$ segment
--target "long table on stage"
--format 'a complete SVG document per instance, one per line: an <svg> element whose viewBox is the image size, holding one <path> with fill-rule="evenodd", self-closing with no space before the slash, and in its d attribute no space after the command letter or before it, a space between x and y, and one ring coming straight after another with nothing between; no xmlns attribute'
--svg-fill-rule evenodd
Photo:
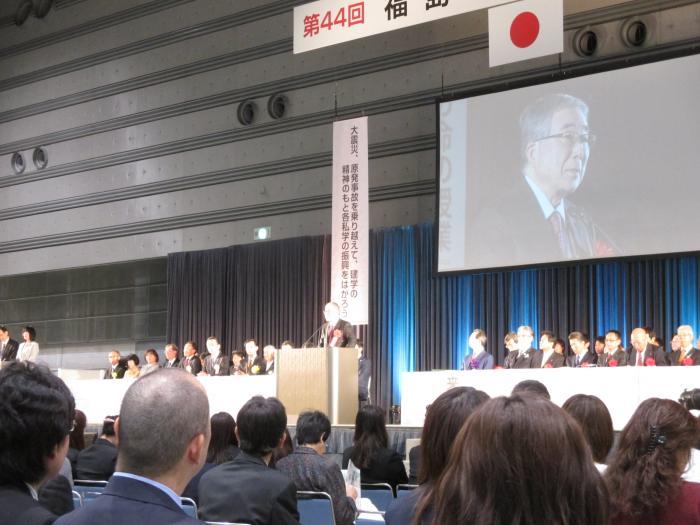
<svg viewBox="0 0 700 525"><path fill-rule="evenodd" d="M595 395L605 403L611 414L615 430L621 430L630 418L641 401L653 397L677 400L685 388L700 388L700 367L639 367L599 368L584 368L530 369L412 372L402 373L401 424L408 426L422 426L427 406L444 391L455 386L471 386L487 393L492 397L509 395L513 387L522 380L529 379L538 380L547 386L553 402L561 406L571 396L579 393Z"/></svg>
<svg viewBox="0 0 700 525"><path fill-rule="evenodd" d="M274 375L267 376L248 376L204 377L198 378L206 390L208 395L211 414L223 411L230 413L235 419L241 407L253 396L260 395L267 397L276 396L276 379ZM105 380L94 379L66 379L65 382L73 394L76 404L76 408L82 410L85 414L89 424L101 424L106 415L118 415L122 399L129 386L133 383L134 379ZM182 403L187 401L184 397Z"/></svg>

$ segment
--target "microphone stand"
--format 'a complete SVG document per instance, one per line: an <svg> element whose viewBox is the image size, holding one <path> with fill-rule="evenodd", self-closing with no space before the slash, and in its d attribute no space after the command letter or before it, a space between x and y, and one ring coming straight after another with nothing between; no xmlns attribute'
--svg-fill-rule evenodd
<svg viewBox="0 0 700 525"><path fill-rule="evenodd" d="M306 341L302 344L302 348L305 348L309 342L313 340L314 338L322 329L326 323L325 322L320 326L318 327ZM326 345L325 336L323 336L324 348Z"/></svg>

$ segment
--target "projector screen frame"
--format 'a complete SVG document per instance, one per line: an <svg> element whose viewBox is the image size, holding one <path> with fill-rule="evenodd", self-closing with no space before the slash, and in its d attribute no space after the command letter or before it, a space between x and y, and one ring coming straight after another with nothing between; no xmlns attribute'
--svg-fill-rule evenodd
<svg viewBox="0 0 700 525"><path fill-rule="evenodd" d="M643 261L699 255L700 250L676 251L660 253L636 255L626 255L569 260L553 261L471 269L463 269L439 271L439 244L441 192L441 116L440 107L443 103L540 85L544 85L574 78L581 77L696 55L700 55L700 37L698 38L638 51L627 55L582 60L564 65L551 66L534 70L506 75L478 82L470 87L452 90L435 99L436 130L435 171L436 189L433 230L433 277L456 275L474 275L494 273L525 269L556 268L586 266L604 262Z"/></svg>

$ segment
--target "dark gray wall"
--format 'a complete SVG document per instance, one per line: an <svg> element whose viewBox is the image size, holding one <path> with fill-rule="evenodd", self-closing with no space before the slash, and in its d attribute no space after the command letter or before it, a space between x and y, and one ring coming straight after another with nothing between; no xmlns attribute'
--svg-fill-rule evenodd
<svg viewBox="0 0 700 525"><path fill-rule="evenodd" d="M115 288L134 287L132 292L109 292L88 277L93 269L69 270L65 283L81 282L82 289L54 299L53 270L90 267L150 273L150 261L176 251L212 248L252 241L254 226L271 226L273 239L330 232L332 121L362 114L370 115L370 174L371 227L419 223L433 218L435 197L435 98L473 88L490 86L567 66L574 66L662 48L700 37L700 2L684 0L565 0L565 53L492 69L488 68L486 10L298 55L292 55L292 8L303 0L57 0L45 19L29 18L20 28L10 23L16 0L4 0L0 10L0 277L29 273L39 277L38 300L25 298L19 285L0 295L0 322L32 322L40 327L40 340L55 346L57 362L83 364L101 353L79 359L91 345L136 344L162 336L161 297L152 298L163 281L148 281L148 293L125 277ZM636 16L648 23L649 38L639 50L627 47L619 36L627 21ZM601 45L592 57L580 57L572 47L579 31L594 29ZM275 121L264 111L269 96L280 91L289 98L286 117ZM247 98L255 101L259 110L253 124L245 127L236 120L236 109ZM50 164L41 171L31 161L34 147L45 146ZM29 167L20 176L11 172L11 153L22 152Z"/></svg>

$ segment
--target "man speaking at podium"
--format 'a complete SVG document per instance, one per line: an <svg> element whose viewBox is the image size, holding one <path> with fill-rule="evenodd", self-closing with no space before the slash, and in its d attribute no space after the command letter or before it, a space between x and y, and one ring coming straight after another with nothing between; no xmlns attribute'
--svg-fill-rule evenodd
<svg viewBox="0 0 700 525"><path fill-rule="evenodd" d="M319 342L319 347L354 347L356 344L356 337L352 325L347 321L340 319L340 310L339 305L333 302L328 302L324 308L324 316L326 321L321 328L321 338Z"/></svg>

